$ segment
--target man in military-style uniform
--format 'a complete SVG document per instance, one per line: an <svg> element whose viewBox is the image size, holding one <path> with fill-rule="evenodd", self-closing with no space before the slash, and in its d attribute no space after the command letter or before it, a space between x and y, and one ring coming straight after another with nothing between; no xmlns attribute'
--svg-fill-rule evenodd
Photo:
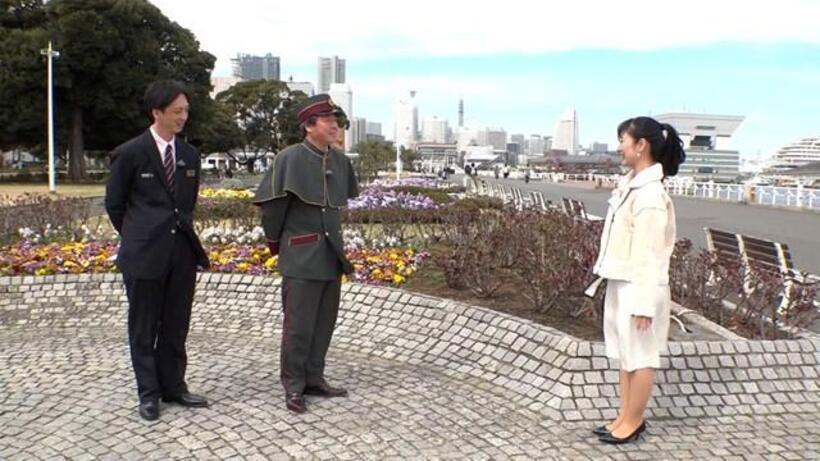
<svg viewBox="0 0 820 461"><path fill-rule="evenodd" d="M358 195L357 181L350 161L346 156L332 148L339 136L339 120L347 120L344 112L324 93L308 99L296 114L305 141L280 151L266 173L256 193L254 203L262 208L262 221L269 248L273 254L279 254L279 269L282 274L282 298L284 315L280 361L282 383L286 394L286 407L297 414L307 411L304 395L316 395L329 397L346 396L347 390L330 386L324 379L325 359L337 318L340 298L342 273L351 274L354 268L345 257L341 224L341 208L347 204L347 200Z"/></svg>

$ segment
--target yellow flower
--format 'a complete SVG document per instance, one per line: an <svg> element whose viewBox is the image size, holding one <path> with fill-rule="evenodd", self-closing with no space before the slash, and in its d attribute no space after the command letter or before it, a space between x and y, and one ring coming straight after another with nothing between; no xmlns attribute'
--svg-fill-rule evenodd
<svg viewBox="0 0 820 461"><path fill-rule="evenodd" d="M275 257L270 257L265 261L264 266L268 269L273 269L276 265L277 262Z"/></svg>
<svg viewBox="0 0 820 461"><path fill-rule="evenodd" d="M393 283L394 283L398 285L404 283L406 279L402 276L398 274L394 274L392 278Z"/></svg>

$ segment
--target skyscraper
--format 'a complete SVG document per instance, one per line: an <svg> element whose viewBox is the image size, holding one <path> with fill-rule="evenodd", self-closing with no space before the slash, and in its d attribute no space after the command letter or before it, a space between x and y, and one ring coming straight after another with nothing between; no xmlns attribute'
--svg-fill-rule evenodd
<svg viewBox="0 0 820 461"><path fill-rule="evenodd" d="M564 150L570 155L576 155L578 152L578 146L579 142L578 135L578 119L576 109L572 109L563 114L556 125L555 134L553 138L552 149L557 150Z"/></svg>
<svg viewBox="0 0 820 461"><path fill-rule="evenodd" d="M368 121L367 124L366 133L369 134L378 135L382 135L382 128L381 123L377 122L372 122Z"/></svg>
<svg viewBox="0 0 820 461"><path fill-rule="evenodd" d="M349 85L342 83L334 83L330 85L328 93L333 101L344 110L349 120L352 122L353 118L352 101L352 91ZM345 132L345 151L350 152L353 146L353 138L350 127Z"/></svg>
<svg viewBox="0 0 820 461"><path fill-rule="evenodd" d="M462 97L459 101L458 112L458 126L459 128L463 127L464 123L464 102Z"/></svg>
<svg viewBox="0 0 820 461"><path fill-rule="evenodd" d="M280 80L280 58L269 53L264 56L257 56L246 54L238 53L236 57L231 59L233 70L233 75L244 80Z"/></svg>
<svg viewBox="0 0 820 461"><path fill-rule="evenodd" d="M520 153L525 154L529 153L528 144L526 139L523 134L512 134L510 137L510 143L516 143L519 145Z"/></svg>
<svg viewBox="0 0 820 461"><path fill-rule="evenodd" d="M422 141L430 143L436 143L443 144L449 142L448 135L449 129L447 120L440 119L434 116L433 118L423 120L422 125Z"/></svg>
<svg viewBox="0 0 820 461"><path fill-rule="evenodd" d="M361 117L353 117L351 120L350 135L351 133L351 143L352 149L355 149L358 144L366 140L367 136L367 129L368 123L366 119Z"/></svg>
<svg viewBox="0 0 820 461"><path fill-rule="evenodd" d="M507 146L507 132L502 128L486 128L477 132L477 141L479 145L489 145L493 146L493 149L499 151L505 151Z"/></svg>
<svg viewBox="0 0 820 461"><path fill-rule="evenodd" d="M341 59L337 56L331 57L318 57L318 76L317 93L327 93L330 89L331 85L335 83L345 83L346 63L345 59Z"/></svg>
<svg viewBox="0 0 820 461"><path fill-rule="evenodd" d="M418 140L418 111L415 98L416 91L409 91L409 98L402 98L397 102L395 123L394 130L394 139L398 145L408 148L413 148Z"/></svg>

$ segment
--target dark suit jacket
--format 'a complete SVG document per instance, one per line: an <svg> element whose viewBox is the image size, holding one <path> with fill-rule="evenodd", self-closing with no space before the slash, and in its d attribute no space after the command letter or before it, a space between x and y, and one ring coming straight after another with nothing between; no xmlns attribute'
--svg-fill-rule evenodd
<svg viewBox="0 0 820 461"><path fill-rule="evenodd" d="M198 194L200 174L200 160L198 152L179 137L175 137L176 170L175 183L175 194L171 194L165 176L161 157L150 131L146 130L143 134L120 145L112 153L111 173L106 188L105 206L110 220L122 238L117 260L118 266L125 275L137 278L152 279L162 277L169 265L176 233L181 232L186 236L194 251L196 263L204 268L209 266L207 256L193 228L193 214Z"/></svg>

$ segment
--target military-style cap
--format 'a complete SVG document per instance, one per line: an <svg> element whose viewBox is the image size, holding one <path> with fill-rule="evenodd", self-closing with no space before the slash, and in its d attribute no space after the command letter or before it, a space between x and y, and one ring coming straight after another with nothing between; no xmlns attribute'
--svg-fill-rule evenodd
<svg viewBox="0 0 820 461"><path fill-rule="evenodd" d="M328 94L318 94L307 99L305 103L299 109L297 116L298 122L300 125L306 122L310 117L314 116L331 115L340 116L346 118L346 115L342 108L335 104Z"/></svg>

